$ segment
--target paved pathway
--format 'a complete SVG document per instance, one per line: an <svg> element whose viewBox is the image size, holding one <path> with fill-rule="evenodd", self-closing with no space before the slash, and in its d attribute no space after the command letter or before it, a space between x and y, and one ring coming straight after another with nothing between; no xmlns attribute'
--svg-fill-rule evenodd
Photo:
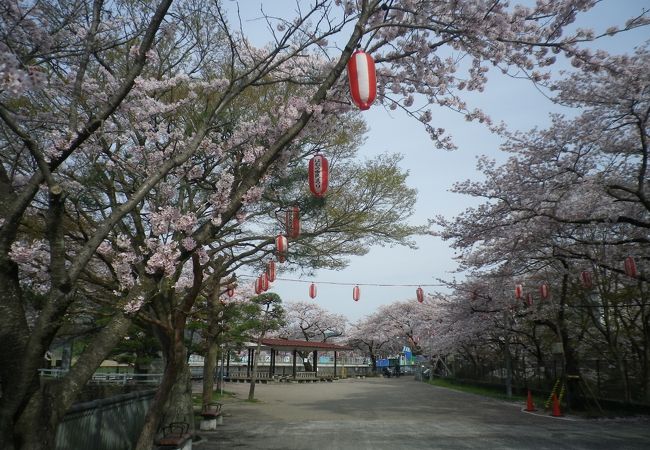
<svg viewBox="0 0 650 450"><path fill-rule="evenodd" d="M332 383L256 385L256 396L260 403L246 403L248 384L226 384L226 390L237 393L236 398L224 403L224 424L215 432L202 432L207 441L195 446L200 450L235 449L355 449L493 449L618 449L633 450L650 449L650 419L602 420L585 420L574 418L555 418L522 412L523 405L510 403L436 387L415 381L410 377L386 379L343 380Z"/></svg>

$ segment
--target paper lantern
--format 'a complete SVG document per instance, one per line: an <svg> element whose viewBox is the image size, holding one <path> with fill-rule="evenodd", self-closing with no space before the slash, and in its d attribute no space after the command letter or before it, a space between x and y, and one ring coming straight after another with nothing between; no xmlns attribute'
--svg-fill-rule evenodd
<svg viewBox="0 0 650 450"><path fill-rule="evenodd" d="M582 271L581 274L581 278L582 284L585 289L591 289L593 285L592 280L591 273L588 271Z"/></svg>
<svg viewBox="0 0 650 450"><path fill-rule="evenodd" d="M278 235L275 240L276 252L279 255L285 255L288 249L288 245L287 238L283 235Z"/></svg>
<svg viewBox="0 0 650 450"><path fill-rule="evenodd" d="M423 303L424 299L424 292L422 288L420 287L419 286L416 290L416 294L417 300L419 303Z"/></svg>
<svg viewBox="0 0 650 450"><path fill-rule="evenodd" d="M260 275L261 283L261 290L264 292L268 290L270 286L269 280L266 272L265 272Z"/></svg>
<svg viewBox="0 0 650 450"><path fill-rule="evenodd" d="M624 263L624 267L626 275L632 278L636 278L637 274L637 270L635 261L633 257L629 256L625 259Z"/></svg>
<svg viewBox="0 0 650 450"><path fill-rule="evenodd" d="M353 291L353 299L354 301L358 301L360 297L360 290L358 286L354 286Z"/></svg>
<svg viewBox="0 0 650 450"><path fill-rule="evenodd" d="M276 278L276 271L275 262L271 260L267 264L266 272L268 279L269 282L274 282Z"/></svg>
<svg viewBox="0 0 650 450"><path fill-rule="evenodd" d="M545 299L548 298L549 294L549 288L547 284L545 283L544 283L540 285L539 289L541 298Z"/></svg>
<svg viewBox="0 0 650 450"><path fill-rule="evenodd" d="M308 169L309 187L314 196L319 197L323 197L327 191L328 185L329 168L327 159L322 154L316 154L309 162Z"/></svg>
<svg viewBox="0 0 650 450"><path fill-rule="evenodd" d="M227 293L228 297L233 297L235 292L235 289L233 285L229 285L227 288Z"/></svg>
<svg viewBox="0 0 650 450"><path fill-rule="evenodd" d="M523 287L521 284L517 284L515 287L515 298L517 299L521 299L523 294Z"/></svg>
<svg viewBox="0 0 650 450"><path fill-rule="evenodd" d="M300 212L299 207L295 206L288 209L285 214L285 226L287 237L294 239L299 237L300 233Z"/></svg>
<svg viewBox="0 0 650 450"><path fill-rule="evenodd" d="M254 288L255 294L260 295L262 292L261 280L259 276L255 281L254 284Z"/></svg>
<svg viewBox="0 0 650 450"><path fill-rule="evenodd" d="M309 289L309 295L313 300L317 295L317 286L313 283L311 283Z"/></svg>
<svg viewBox="0 0 650 450"><path fill-rule="evenodd" d="M350 92L353 103L362 110L368 110L375 99L377 86L374 59L368 54L360 50L356 50L352 55L347 65L347 70L350 88Z"/></svg>

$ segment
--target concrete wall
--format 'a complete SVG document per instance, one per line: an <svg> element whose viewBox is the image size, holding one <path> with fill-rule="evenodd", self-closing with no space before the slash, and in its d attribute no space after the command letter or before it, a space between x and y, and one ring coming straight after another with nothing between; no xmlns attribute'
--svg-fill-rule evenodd
<svg viewBox="0 0 650 450"><path fill-rule="evenodd" d="M154 390L148 390L129 393L105 399L77 404L73 406L57 429L55 444L55 450L120 450L133 448L143 425L145 416L155 392Z"/></svg>

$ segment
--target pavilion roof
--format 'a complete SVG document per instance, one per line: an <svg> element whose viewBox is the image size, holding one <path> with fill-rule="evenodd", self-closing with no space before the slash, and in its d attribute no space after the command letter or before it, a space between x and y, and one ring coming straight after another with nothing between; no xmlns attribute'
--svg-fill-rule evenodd
<svg viewBox="0 0 650 450"><path fill-rule="evenodd" d="M314 350L329 351L349 351L353 349L351 347L327 342L308 341L276 338L266 338L262 340L262 346L278 349Z"/></svg>

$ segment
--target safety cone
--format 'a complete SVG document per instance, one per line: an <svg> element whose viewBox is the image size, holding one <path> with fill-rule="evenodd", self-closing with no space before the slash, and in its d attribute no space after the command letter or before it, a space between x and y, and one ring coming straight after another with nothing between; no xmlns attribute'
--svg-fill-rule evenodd
<svg viewBox="0 0 650 450"><path fill-rule="evenodd" d="M552 416L555 417L559 417L563 416L563 415L560 409L560 403L555 393L553 393L552 396Z"/></svg>
<svg viewBox="0 0 650 450"><path fill-rule="evenodd" d="M530 412L535 411L535 408L531 392L529 388L527 396L527 405L525 411L526 411Z"/></svg>

